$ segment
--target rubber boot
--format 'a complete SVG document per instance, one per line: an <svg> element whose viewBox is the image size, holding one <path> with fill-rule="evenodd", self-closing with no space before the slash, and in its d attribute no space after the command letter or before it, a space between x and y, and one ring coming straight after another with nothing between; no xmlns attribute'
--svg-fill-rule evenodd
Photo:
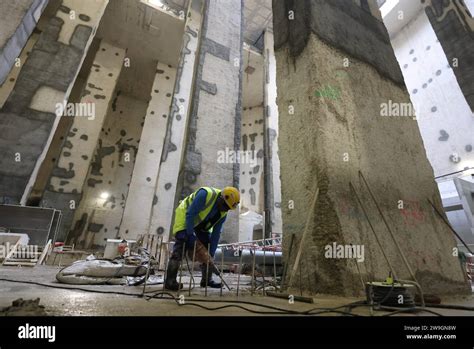
<svg viewBox="0 0 474 349"><path fill-rule="evenodd" d="M206 287L206 278L207 280L207 287L214 288L220 288L222 287L221 283L216 283L218 282L213 281L212 277L211 266L209 266L209 275L207 275L207 264L201 264L202 277L201 279L200 286L202 287Z"/></svg>
<svg viewBox="0 0 474 349"><path fill-rule="evenodd" d="M176 280L180 263L179 261L174 259L170 259L168 265L166 273L165 289L175 291L177 291L183 288L183 283L179 284Z"/></svg>

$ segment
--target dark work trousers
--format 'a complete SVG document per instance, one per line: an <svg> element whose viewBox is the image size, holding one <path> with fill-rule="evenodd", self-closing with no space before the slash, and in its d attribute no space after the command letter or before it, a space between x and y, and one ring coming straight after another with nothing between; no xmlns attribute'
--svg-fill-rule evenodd
<svg viewBox="0 0 474 349"><path fill-rule="evenodd" d="M181 261L183 257L182 255L183 251L183 245L186 245L185 250L185 254L188 250L193 251L194 247L194 243L186 242L186 231L184 230L176 233L175 238L175 242L172 253L170 259ZM205 247L207 250L209 243L209 236L210 236L209 232L203 231L197 231L196 234L197 238Z"/></svg>

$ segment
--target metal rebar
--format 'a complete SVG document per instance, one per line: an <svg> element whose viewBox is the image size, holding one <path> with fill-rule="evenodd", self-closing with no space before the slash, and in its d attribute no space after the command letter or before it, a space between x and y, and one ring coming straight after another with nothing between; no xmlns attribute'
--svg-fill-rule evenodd
<svg viewBox="0 0 474 349"><path fill-rule="evenodd" d="M237 291L236 293L237 297L239 296L240 280L242 270L242 261L243 251L239 249L240 256L239 261L239 271L237 283Z"/></svg>
<svg viewBox="0 0 474 349"><path fill-rule="evenodd" d="M413 280L414 281L418 283L418 282L413 271L410 266L406 257L402 250L389 225L373 193L371 189L362 172L359 169L359 175L363 180L366 186L371 197L375 204L380 215L396 246L399 253Z"/></svg>
<svg viewBox="0 0 474 349"><path fill-rule="evenodd" d="M205 291L205 295L207 298L207 292L209 276L209 268L210 258L208 255L206 269ZM210 243L208 243L208 248L207 250L209 254L210 248Z"/></svg>
<svg viewBox="0 0 474 349"><path fill-rule="evenodd" d="M358 263L357 259L354 259L354 260L358 273L362 286L362 288L365 292L365 284L362 277ZM353 248L352 242L350 245L352 249L352 253L354 250L354 246Z"/></svg>
<svg viewBox="0 0 474 349"><path fill-rule="evenodd" d="M179 298L180 293L182 277L183 259L184 257L186 245L186 242L183 242L183 245L181 259L179 275L178 289L177 294Z"/></svg>
<svg viewBox="0 0 474 349"><path fill-rule="evenodd" d="M351 182L350 181L349 185L358 203L361 208L366 219L377 242L384 257L394 278L396 278L396 274L392 265L389 260L384 248L383 247L373 226L370 220L363 204L355 188Z"/></svg>
<svg viewBox="0 0 474 349"><path fill-rule="evenodd" d="M225 248L221 247L221 268L220 273L223 274L224 268L224 249ZM221 281L220 295L222 298L223 294L223 287L224 283L225 282ZM222 276L221 279L222 280L223 280Z"/></svg>
<svg viewBox="0 0 474 349"><path fill-rule="evenodd" d="M157 262L158 266L158 270L160 267L162 252L162 240L163 240L162 236L160 236L159 241L159 253ZM155 254L155 259L157 258L158 250L157 250Z"/></svg>
<svg viewBox="0 0 474 349"><path fill-rule="evenodd" d="M146 271L144 283L142 293L142 297L144 296L146 289L147 281L149 277L150 271L151 267L152 269L151 260L151 255L148 261L148 264L147 271Z"/></svg>
<svg viewBox="0 0 474 349"><path fill-rule="evenodd" d="M306 239L312 220L311 219L314 215L320 191L319 187L316 187L315 193L312 201L310 210L308 212L306 218L305 226L300 242L296 256L295 261L292 267L292 272L290 278L289 285L292 286L292 277L296 275L297 269L300 265L299 261L303 250L304 245L303 244Z"/></svg>
<svg viewBox="0 0 474 349"><path fill-rule="evenodd" d="M190 272L189 290L189 296L191 296L191 292L193 276L193 273L195 265L195 261L196 249L197 242L195 239L194 243L193 252L192 266Z"/></svg>
<svg viewBox="0 0 474 349"><path fill-rule="evenodd" d="M456 236L466 248L467 249L469 253L474 254L474 253L469 247L466 243L459 235L454 229L451 225L441 213L437 208L431 201L430 199L427 199L430 204L438 215L448 227Z"/></svg>
<svg viewBox="0 0 474 349"><path fill-rule="evenodd" d="M277 284L276 261L275 252L275 248L273 245L273 266L274 276L274 280L275 290L277 290Z"/></svg>
<svg viewBox="0 0 474 349"><path fill-rule="evenodd" d="M285 264L282 276L282 281L280 289L280 291L283 291L287 272L289 263L291 256L295 236L294 232L291 236L290 245L288 254L287 258L287 262Z"/></svg>
<svg viewBox="0 0 474 349"><path fill-rule="evenodd" d="M165 288L167 277L167 270L169 262L169 250L168 252L169 244L167 243L165 243L166 248L165 249L165 257L164 274L163 278L164 282L164 287L162 288Z"/></svg>
<svg viewBox="0 0 474 349"><path fill-rule="evenodd" d="M254 245L253 250L253 255L252 268L252 272L251 289L251 295L253 296L255 289L255 272L256 254L256 249Z"/></svg>
<svg viewBox="0 0 474 349"><path fill-rule="evenodd" d="M263 270L262 274L263 284L262 291L262 295L265 296L265 273L266 257L265 246L266 248L265 237L265 230L263 230ZM265 211L264 213L264 219L265 217ZM265 227L265 224L264 225Z"/></svg>

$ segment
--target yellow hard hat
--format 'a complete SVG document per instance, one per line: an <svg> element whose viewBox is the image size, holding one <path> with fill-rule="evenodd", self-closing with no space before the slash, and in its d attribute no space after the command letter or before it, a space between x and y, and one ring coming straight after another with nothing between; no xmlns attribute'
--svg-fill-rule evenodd
<svg viewBox="0 0 474 349"><path fill-rule="evenodd" d="M229 208L233 210L233 209L237 208L238 205L240 201L240 194L239 190L233 187L226 187L222 190L221 194Z"/></svg>

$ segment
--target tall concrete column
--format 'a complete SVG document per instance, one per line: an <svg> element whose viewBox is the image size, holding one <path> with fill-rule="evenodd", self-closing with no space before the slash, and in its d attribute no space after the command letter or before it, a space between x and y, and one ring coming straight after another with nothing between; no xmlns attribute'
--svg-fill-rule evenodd
<svg viewBox="0 0 474 349"><path fill-rule="evenodd" d="M24 203L35 180L39 168L46 154L59 120L55 113L55 105L67 99L95 33L96 28L109 0L96 0L86 3L81 0L64 0L58 9L55 17L49 20L26 61L21 63L22 67L13 89L0 112L0 151L3 155L0 160L0 191L3 195L0 201L13 204Z"/></svg>
<svg viewBox="0 0 474 349"><path fill-rule="evenodd" d="M438 1L428 0L424 2L425 11L442 46L448 59L449 64L453 69L458 81L460 87L472 111L474 112L474 22L473 13L460 1Z"/></svg>
<svg viewBox="0 0 474 349"><path fill-rule="evenodd" d="M363 294L362 280L384 280L389 274L391 265L398 279L416 279L427 293L440 294L470 292L465 275L453 250L457 246L453 235L428 204L427 199L442 207L432 168L428 162L414 114L385 113L388 104L400 107L409 103L409 97L384 24L366 8L345 0L315 0L309 1L273 0L273 6L279 117L279 151L281 167L284 252L288 268L287 282L290 288L299 287L299 271L302 276L301 287L311 293ZM407 199L419 201L417 214L423 217L411 228L404 224L404 203ZM372 199L359 171L365 176L378 205ZM293 252L289 255L289 237L295 233ZM362 208L366 210L376 233L370 229ZM353 185L363 206L359 204L348 183ZM390 230L384 225L377 206L387 220Z"/></svg>
<svg viewBox="0 0 474 349"><path fill-rule="evenodd" d="M162 236L164 242L168 241L174 212L174 204L177 193L177 186L179 173L183 159L186 135L191 105L192 95L199 43L201 36L202 15L204 0L191 0L188 8L182 47L176 76L176 81L173 94L173 99L167 121L166 133L155 190L156 198L154 202L148 228L148 233L156 233Z"/></svg>
<svg viewBox="0 0 474 349"><path fill-rule="evenodd" d="M73 221L75 212L81 200L84 185L100 135L101 131L123 63L125 55L125 50L111 45L102 41L94 59L80 103L75 107L71 109L72 106L66 105L62 117L74 117L70 131L65 139L59 158L49 180L49 183L42 199L42 207L52 207L62 210L63 216L57 239L62 242L66 237ZM101 150L107 153L107 148ZM82 115L81 111L88 111Z"/></svg>
<svg viewBox="0 0 474 349"><path fill-rule="evenodd" d="M152 207L156 204L157 198L155 190L158 179L161 158L172 99L172 95L176 76L176 68L159 62L156 69L156 74L151 93L151 97L148 107L142 133L140 139L140 143L129 189L121 226L120 227L120 235L124 237L137 237L137 235L147 233L151 219Z"/></svg>
<svg viewBox="0 0 474 349"><path fill-rule="evenodd" d="M49 0L19 0L14 2L2 1L0 4L0 86L4 83L10 71L14 67L21 52L37 24L37 23Z"/></svg>
<svg viewBox="0 0 474 349"><path fill-rule="evenodd" d="M243 63L242 59L243 41L243 6L241 1L229 1L207 0L200 49L199 64L195 84L192 113L190 119L184 166L181 178L183 185L181 192L182 199L198 188L204 186L210 186L220 188L227 186L239 186L239 161L223 161L219 155L226 152L234 152L240 150L240 136L242 105L242 83ZM222 241L233 242L238 240L238 209L229 213L221 238Z"/></svg>
<svg viewBox="0 0 474 349"><path fill-rule="evenodd" d="M264 87L265 107L265 199L266 215L269 215L266 219L266 231L273 233L282 233L281 198L280 163L278 152L278 107L276 101L277 95L276 72L276 63L274 49L274 40L272 30L267 30L264 35L265 81Z"/></svg>

